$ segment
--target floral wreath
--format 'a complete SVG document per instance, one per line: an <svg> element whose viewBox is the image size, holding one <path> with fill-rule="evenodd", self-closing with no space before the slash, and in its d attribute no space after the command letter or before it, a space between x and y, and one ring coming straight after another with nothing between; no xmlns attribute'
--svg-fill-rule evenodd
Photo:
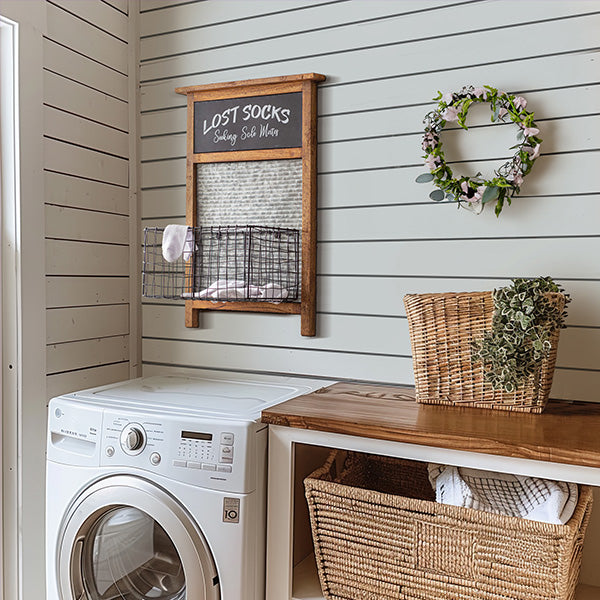
<svg viewBox="0 0 600 600"><path fill-rule="evenodd" d="M535 160L539 157L541 140L538 136L539 130L535 125L533 112L526 111L527 101L524 97L507 94L489 86L480 87L466 86L457 92L438 93L434 100L438 101L438 107L424 117L425 130L422 145L426 165L431 172L419 175L416 180L420 183L431 182L439 188L430 193L430 198L435 201L448 199L479 214L486 203L496 200L495 212L498 217L506 200L510 204L513 196L519 193L524 177L530 172ZM485 181L478 172L476 176L455 178L445 159L440 136L445 125L450 122L457 122L463 129L469 130L465 122L470 105L475 102L489 102L493 113L491 118L492 122L507 122L507 119L521 127L516 137L519 143L512 147L516 152L513 158L497 169L493 178Z"/></svg>

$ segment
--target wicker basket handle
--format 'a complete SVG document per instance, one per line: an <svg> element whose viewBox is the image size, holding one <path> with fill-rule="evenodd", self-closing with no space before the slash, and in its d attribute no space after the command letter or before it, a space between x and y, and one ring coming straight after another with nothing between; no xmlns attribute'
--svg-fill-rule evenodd
<svg viewBox="0 0 600 600"><path fill-rule="evenodd" d="M339 481L350 468L352 460L352 454L342 450L334 449L333 448L323 466L316 470L308 477L332 482Z"/></svg>

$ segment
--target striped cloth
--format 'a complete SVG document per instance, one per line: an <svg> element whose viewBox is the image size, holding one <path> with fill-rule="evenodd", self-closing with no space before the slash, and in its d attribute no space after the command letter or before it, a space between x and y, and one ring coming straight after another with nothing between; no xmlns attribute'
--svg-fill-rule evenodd
<svg viewBox="0 0 600 600"><path fill-rule="evenodd" d="M556 524L565 524L572 515L578 500L578 486L574 484L524 476L484 471L480 470L435 464L430 464L428 468L430 481L436 492L436 502L475 509L499 514Z"/></svg>

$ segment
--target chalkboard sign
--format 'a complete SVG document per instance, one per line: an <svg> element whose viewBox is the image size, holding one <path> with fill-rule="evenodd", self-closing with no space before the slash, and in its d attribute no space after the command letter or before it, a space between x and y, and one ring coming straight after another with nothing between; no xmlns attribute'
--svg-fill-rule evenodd
<svg viewBox="0 0 600 600"><path fill-rule="evenodd" d="M301 228L300 253L300 295L296 299L289 295L280 302L250 297L216 301L201 297L185 298L185 327L199 327L199 312L209 310L276 313L300 315L300 329L303 336L316 336L317 186L317 84L325 80L325 76L318 73L304 73L241 81L233 81L175 88L176 92L187 97L186 174L186 224L190 227L256 224L264 226ZM285 270L288 263L283 254L269 251L275 269Z"/></svg>
<svg viewBox="0 0 600 600"><path fill-rule="evenodd" d="M194 153L230 152L231 151L293 148L302 147L302 92L194 102Z"/></svg>

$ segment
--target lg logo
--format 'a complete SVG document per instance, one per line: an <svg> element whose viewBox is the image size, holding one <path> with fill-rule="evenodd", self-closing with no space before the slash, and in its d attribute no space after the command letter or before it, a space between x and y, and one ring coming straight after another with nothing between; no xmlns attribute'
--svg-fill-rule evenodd
<svg viewBox="0 0 600 600"><path fill-rule="evenodd" d="M223 522L230 523L239 523L240 498L223 498Z"/></svg>

